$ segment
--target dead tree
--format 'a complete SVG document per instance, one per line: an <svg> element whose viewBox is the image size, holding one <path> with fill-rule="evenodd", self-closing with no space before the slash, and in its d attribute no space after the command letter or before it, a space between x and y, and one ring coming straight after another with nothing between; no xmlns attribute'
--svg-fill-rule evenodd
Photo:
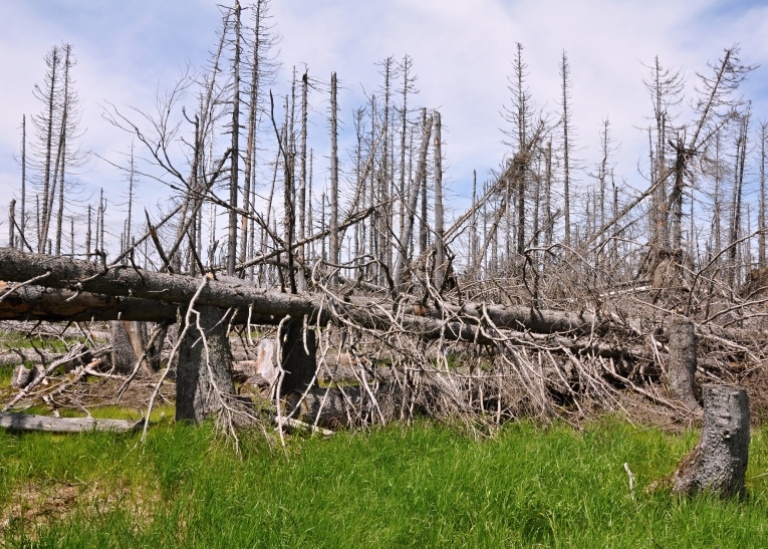
<svg viewBox="0 0 768 549"><path fill-rule="evenodd" d="M704 420L701 437L694 449L681 460L671 479L673 493L684 495L700 493L713 493L722 497L745 496L745 474L747 469L750 438L749 400L745 389L726 385L707 384L703 386Z"/></svg>
<svg viewBox="0 0 768 549"><path fill-rule="evenodd" d="M338 265L340 261L340 246L338 229L339 195L339 164L337 140L338 139L337 118L338 109L337 94L337 76L335 72L331 74L331 102L330 106L331 112L330 124L331 128L331 165L330 228L330 262L334 265Z"/></svg>
<svg viewBox="0 0 768 549"><path fill-rule="evenodd" d="M300 319L288 319L280 325L278 339L279 337L282 378L278 383L280 397L292 393L304 393L311 385L316 373L317 365L315 356L317 347L315 331L302 323Z"/></svg>
<svg viewBox="0 0 768 549"><path fill-rule="evenodd" d="M570 110L570 89L571 85L570 76L570 65L565 51L563 51L560 66L560 73L562 81L561 96L561 120L563 135L563 189L564 211L564 243L566 247L571 247L571 209L570 205L571 187L571 152L573 147L572 140L572 116Z"/></svg>
<svg viewBox="0 0 768 549"><path fill-rule="evenodd" d="M232 416L241 411L236 399L232 374L232 359L228 336L229 317L217 307L190 305L183 321L183 342L179 349L176 385L176 421L185 420L198 423L209 417L231 416L226 423L231 424Z"/></svg>
<svg viewBox="0 0 768 549"><path fill-rule="evenodd" d="M675 396L682 401L692 410L700 408L696 397L697 389L695 381L695 375L697 363L697 349L694 323L687 319L674 319L668 329L669 337L669 351L668 372L669 382Z"/></svg>

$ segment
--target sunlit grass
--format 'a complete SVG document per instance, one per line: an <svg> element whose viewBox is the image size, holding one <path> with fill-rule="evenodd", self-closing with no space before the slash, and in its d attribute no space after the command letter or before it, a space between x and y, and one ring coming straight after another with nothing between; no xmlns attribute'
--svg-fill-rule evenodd
<svg viewBox="0 0 768 549"><path fill-rule="evenodd" d="M725 502L706 498L680 499L661 493L647 495L644 490L650 482L672 471L678 459L697 441L695 431L677 437L652 429L642 430L621 422L606 420L577 431L563 425L543 428L525 422L508 426L495 437L478 441L449 428L425 423L409 427L394 426L364 434L340 433L331 438L291 438L285 452L256 433L243 437L241 457L208 426L162 425L152 428L146 447L139 444L139 436L96 433L73 436L0 433L0 505L8 506L22 486L70 483L83 488L74 510L54 521L29 521L23 529L18 521L4 531L6 546L75 547L352 547L768 547L768 485L765 431L753 433L746 500ZM638 479L634 497L629 490L625 461ZM110 493L120 493L119 505L106 497Z"/></svg>

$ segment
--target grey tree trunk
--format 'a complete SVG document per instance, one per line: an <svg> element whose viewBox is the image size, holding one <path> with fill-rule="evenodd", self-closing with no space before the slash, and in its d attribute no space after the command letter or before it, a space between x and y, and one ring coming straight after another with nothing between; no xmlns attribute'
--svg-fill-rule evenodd
<svg viewBox="0 0 768 549"><path fill-rule="evenodd" d="M22 127L22 139L21 162L21 207L19 227L20 229L22 243L26 237L26 175L26 116L23 114Z"/></svg>
<svg viewBox="0 0 768 549"><path fill-rule="evenodd" d="M337 139L338 135L337 126L337 77L335 71L331 76L331 186L330 209L330 262L335 265L339 264L340 258L340 246L338 230L338 209L339 196L338 181L339 175Z"/></svg>
<svg viewBox="0 0 768 549"><path fill-rule="evenodd" d="M245 282L211 280L200 290L200 278L140 270L128 266L116 265L104 271L101 265L91 262L24 253L8 248L0 248L0 280L27 281L38 276L48 288L68 288L77 280L81 287L78 298L67 302L73 292L48 293L30 284L0 301L0 318L16 318L13 308L18 306L21 311L35 310L38 318L52 318L44 313L58 307L61 315L72 302L83 308L90 302L93 309L107 309L125 304L158 303L158 313L168 308L159 306L163 303L184 304L196 297L196 304L224 308L241 308L244 312L242 322L246 322L248 307L259 319L253 323L275 324L285 315L298 318L308 315L311 322L334 322L322 296L295 295L265 291ZM441 309L429 308L419 316L407 316L401 320L401 325L419 337L458 337L475 341L477 322L487 316L498 328L515 330L524 329L539 333L570 332L580 334L605 333L609 326L587 312L574 313L551 310L533 310L524 306L487 305L481 303L465 302L461 306L444 303ZM392 320L388 314L378 312L375 302L363 298L351 297L349 302L336 302L336 313L371 330L390 327ZM37 305L24 301L25 292L35 288L35 293L48 300ZM444 318L445 311L466 323L459 329L451 323L444 326L438 319ZM158 321L169 318L163 313L157 315L144 315L141 319ZM111 302L102 296L88 296L87 292L116 296L127 296Z"/></svg>
<svg viewBox="0 0 768 549"><path fill-rule="evenodd" d="M563 189L564 211L564 243L566 247L571 247L570 188L571 179L570 164L570 154L572 146L569 139L571 126L571 118L569 106L570 92L570 66L568 62L566 51L563 51L560 68L561 72L562 86L562 99L561 103L562 111L563 147Z"/></svg>
<svg viewBox="0 0 768 549"><path fill-rule="evenodd" d="M281 366L284 371L283 378L279 384L281 397L290 393L303 393L311 384L317 368L316 363L316 342L315 331L309 328L305 331L302 322L290 320L281 325L279 340L281 351Z"/></svg>
<svg viewBox="0 0 768 549"><path fill-rule="evenodd" d="M16 200L11 198L9 209L9 228L8 247L12 248L16 248L15 235L15 228L16 224L15 219L15 208Z"/></svg>
<svg viewBox="0 0 768 549"><path fill-rule="evenodd" d="M758 214L758 230L760 230L758 238L758 261L759 267L766 267L766 236L765 232L766 224L766 160L767 156L766 151L766 141L768 138L768 123L762 122L760 128L760 166L759 170L760 176L760 184ZM23 217L23 201L22 203L22 219Z"/></svg>
<svg viewBox="0 0 768 549"><path fill-rule="evenodd" d="M239 120L240 108L240 68L241 8L240 3L236 0L234 8L234 44L232 109L231 142L232 153L231 157L230 190L228 221L227 275L233 276L237 257L237 224L238 186L239 168L238 164L240 155L239 142L240 124Z"/></svg>
<svg viewBox="0 0 768 549"><path fill-rule="evenodd" d="M669 340L669 352L668 371L669 383L676 397L685 403L690 409L698 409L699 405L696 396L697 390L695 380L695 374L697 363L697 349L695 331L693 322L687 319L675 319L668 328Z"/></svg>
<svg viewBox="0 0 768 549"><path fill-rule="evenodd" d="M302 77L301 121L300 154L300 168L298 202L298 235L299 241L303 241L307 233L307 161L307 133L308 111L308 73L306 70ZM299 269L297 283L299 292L306 290L306 279L304 269ZM305 265L305 247L303 243L297 250L297 257L301 265Z"/></svg>
<svg viewBox="0 0 768 549"><path fill-rule="evenodd" d="M682 459L672 477L672 492L676 494L692 494L702 492L709 492L725 497L745 495L745 473L747 468L750 438L749 425L749 403L746 389L725 385L708 384L703 386L704 412L704 420L701 437L694 449Z"/></svg>
<svg viewBox="0 0 768 549"><path fill-rule="evenodd" d="M434 284L437 289L441 291L447 275L446 254L444 238L444 222L442 166L441 124L441 120L439 111L435 111L434 115L435 175L435 194L434 198L435 202L435 243L436 247L435 262Z"/></svg>
<svg viewBox="0 0 768 549"><path fill-rule="evenodd" d="M228 319L224 317L221 310L215 307L195 305L195 311L191 315L191 324L185 335L179 350L176 384L176 421L186 420L198 423L207 418L223 412L235 403L235 393L232 375L232 359L228 336Z"/></svg>
<svg viewBox="0 0 768 549"><path fill-rule="evenodd" d="M161 351L167 330L167 321L162 324L150 338L147 322L131 320L117 320L110 323L113 350L112 355L112 365L116 372L122 374L128 374L132 372L138 359L143 358L140 367L144 373L150 374L160 368Z"/></svg>
<svg viewBox="0 0 768 549"><path fill-rule="evenodd" d="M110 327L112 347L112 367L115 373L123 375L131 374L137 359L137 357L128 332L128 325L133 323L120 320L110 321Z"/></svg>
<svg viewBox="0 0 768 549"><path fill-rule="evenodd" d="M429 143L433 121L432 117L424 119L422 130L422 139L414 184L411 186L406 211L407 220L404 225L404 233L400 235L401 244L394 270L394 279L396 284L400 285L403 281L403 275L408 258L407 254L409 245L412 239L415 218L420 187L419 182L426 177L427 166L426 166Z"/></svg>
<svg viewBox="0 0 768 549"><path fill-rule="evenodd" d="M49 216L48 207L51 183L51 174L53 150L53 129L55 116L56 102L57 77L60 66L59 48L54 46L46 59L50 72L48 77L46 93L41 99L47 102L47 112L39 118L38 132L44 131L44 166L42 197L42 212L38 204L37 214L38 218L38 253L45 252L47 239L47 220ZM44 130L41 126L45 126Z"/></svg>

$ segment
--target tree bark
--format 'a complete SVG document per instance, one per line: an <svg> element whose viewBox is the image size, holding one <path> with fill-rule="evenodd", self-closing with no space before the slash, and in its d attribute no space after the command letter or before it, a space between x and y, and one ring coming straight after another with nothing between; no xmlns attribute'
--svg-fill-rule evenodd
<svg viewBox="0 0 768 549"><path fill-rule="evenodd" d="M709 492L725 497L745 495L745 473L747 468L750 437L749 426L749 403L746 391L742 388L724 385L708 384L703 386L704 410L704 420L701 437L694 449L682 459L672 477L672 493L688 495L703 492Z"/></svg>
<svg viewBox="0 0 768 549"><path fill-rule="evenodd" d="M446 255L444 236L444 225L442 155L441 132L441 120L439 111L435 111L434 116L435 135L434 142L434 167L435 173L434 178L434 206L435 244L436 248L435 261L434 284L438 291L441 291L445 283L445 279L447 274Z"/></svg>
<svg viewBox="0 0 768 549"><path fill-rule="evenodd" d="M165 319L175 319L177 306L156 300L101 295L88 292L46 288L38 286L26 285L5 296L0 303L0 320L88 321L99 320L161 321ZM13 284L0 281L0 296L8 291Z"/></svg>
<svg viewBox="0 0 768 549"><path fill-rule="evenodd" d="M117 264L107 269L99 265L83 261L36 254L27 254L7 248L0 248L0 279L22 281L44 276L39 283L58 288L79 287L83 298L85 292L117 296L132 296L143 303L157 302L177 304L188 303L198 291L201 279L188 276L154 272ZM209 280L196 299L197 304L227 308L241 308L234 322L245 322L249 308L261 324L278 324L286 315L296 319L308 316L311 324L330 322L342 315L366 328L385 329L391 326L391 317L380 310L392 306L391 302L380 303L367 298L352 297L347 301L333 301L333 312L329 312L328 304L322 305L320 297L286 294L259 289L246 282L238 283L231 280L225 281ZM560 311L536 310L520 306L487 306L481 303L466 303L461 306L445 305L446 311L464 321L447 324L444 337L477 340L477 325L488 319L498 328L531 331L539 333L572 332L576 334L605 333L609 326L587 313L571 313ZM440 337L444 312L433 307L423 312L411 311L400 323L415 335L423 337ZM0 302L0 318L20 318L6 312L12 294ZM161 320L171 315L137 318L134 320ZM103 296L97 296L95 306L105 309ZM121 297L115 304L131 299ZM324 317L316 318L322 309Z"/></svg>
<svg viewBox="0 0 768 549"><path fill-rule="evenodd" d="M196 305L194 311L189 315L190 323L179 351L176 385L176 420L198 423L209 417L222 412L234 403L235 392L232 376L232 360L228 336L228 320L223 317L222 311L214 307Z"/></svg>
<svg viewBox="0 0 768 549"><path fill-rule="evenodd" d="M279 339L281 350L281 365L284 372L283 377L279 384L281 397L292 392L303 393L311 384L317 368L316 363L316 342L315 331L309 328L305 330L302 322L290 320L282 324Z"/></svg>
<svg viewBox="0 0 768 549"><path fill-rule="evenodd" d="M695 373L697 365L697 348L694 323L687 319L675 319L668 329L669 337L669 347L668 376L670 385L676 397L682 401L691 409L699 409L699 404L696 396L697 390L695 380Z"/></svg>
<svg viewBox="0 0 768 549"><path fill-rule="evenodd" d="M128 331L128 322L118 320L110 322L112 349L112 366L114 371L119 374L125 375L131 373L136 363L137 358Z"/></svg>

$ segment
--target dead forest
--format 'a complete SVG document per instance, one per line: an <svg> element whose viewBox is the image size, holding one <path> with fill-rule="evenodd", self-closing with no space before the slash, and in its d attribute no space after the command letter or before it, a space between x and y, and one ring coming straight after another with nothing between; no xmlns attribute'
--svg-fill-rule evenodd
<svg viewBox="0 0 768 549"><path fill-rule="evenodd" d="M134 144L124 165L114 165L129 190L120 212L101 195L94 205L74 202L70 173L83 161L72 45L51 48L36 93L41 111L24 119L19 191L9 205L7 247L0 249L1 363L15 367L11 386L0 390L3 413L44 407L52 417L67 409L89 413L90 408L138 397L147 413L159 402L175 402L176 420L214 420L226 433L250 425L319 430L366 426L424 416L460 422L479 432L519 417L575 421L608 411L635 421L688 424L701 418L701 384L724 383L748 388L753 418L761 417L765 403L766 219L765 175L768 122L759 121L739 86L757 68L742 63L737 45L726 49L706 67L697 67L695 87L686 86L681 73L654 58L647 67L648 157L638 160L644 187L638 190L614 170L611 124L605 121L597 166L575 163L570 62L565 51L559 60L560 100L548 113L530 93L524 46L517 46L501 121L508 153L496 166L478 166L472 181L461 183L472 193L466 209L446 208L456 190L445 188L441 111L419 104L414 59L388 57L379 63L381 79L362 106L338 105L336 72L326 78L295 68L288 95L273 94L277 31L266 0L224 8L208 64L186 74L151 113L108 105L104 115L116 131L131 134ZM141 201L135 186L140 179L167 189L170 198L157 209ZM61 341L58 352L42 349L40 341ZM329 147L329 157L314 151L320 141Z"/></svg>

